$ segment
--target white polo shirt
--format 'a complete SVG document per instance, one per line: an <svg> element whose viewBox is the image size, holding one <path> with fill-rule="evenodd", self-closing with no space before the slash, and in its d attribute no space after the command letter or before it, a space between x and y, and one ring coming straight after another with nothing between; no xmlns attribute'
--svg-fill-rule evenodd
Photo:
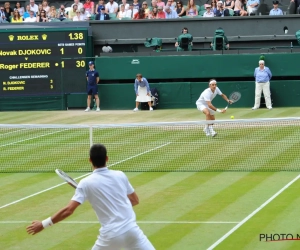
<svg viewBox="0 0 300 250"><path fill-rule="evenodd" d="M114 1L112 5L109 1L105 6L109 13L115 13L115 11L116 7L118 10L118 4L115 2Z"/></svg>
<svg viewBox="0 0 300 250"><path fill-rule="evenodd" d="M217 86L214 93L213 93L210 88L205 89L201 94L199 98L196 102L197 107L199 105L207 105L207 101L211 101L215 98L217 94L220 95L222 95L222 93L218 87Z"/></svg>
<svg viewBox="0 0 300 250"><path fill-rule="evenodd" d="M80 181L73 197L71 199L82 204L84 201L88 200L91 204L96 213L96 214L101 225L100 234L109 239L125 233L136 225L136 216L131 203L127 195L132 194L134 190L125 174L121 171L110 170L107 167L94 170L92 174Z"/></svg>

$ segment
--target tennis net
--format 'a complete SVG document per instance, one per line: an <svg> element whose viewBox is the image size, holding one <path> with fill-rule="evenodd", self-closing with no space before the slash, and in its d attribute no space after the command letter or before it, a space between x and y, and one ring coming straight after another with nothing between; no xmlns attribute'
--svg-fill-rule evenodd
<svg viewBox="0 0 300 250"><path fill-rule="evenodd" d="M279 118L277 119L259 119L214 121L214 130L219 133L216 137L206 136L203 129L207 121L187 122L153 123L128 124L84 125L0 125L0 148L1 152L0 163L0 172L52 172L57 168L67 172L87 172L92 170L88 160L90 146L94 143L102 143L107 147L109 159L108 166L112 169L116 169L124 171L174 172L185 171L300 171L300 159L299 155L300 141L300 118Z"/></svg>

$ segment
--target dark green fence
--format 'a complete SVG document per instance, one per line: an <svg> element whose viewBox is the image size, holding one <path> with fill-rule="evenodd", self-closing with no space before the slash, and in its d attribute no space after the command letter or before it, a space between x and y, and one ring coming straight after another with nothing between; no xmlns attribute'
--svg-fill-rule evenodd
<svg viewBox="0 0 300 250"><path fill-rule="evenodd" d="M208 83L204 82L185 82L157 83L153 84L149 83L151 88L156 87L159 93L159 103L158 108L196 108L195 103L204 89L208 87ZM134 83L129 84L111 84L99 85L99 90L101 102L101 109L105 110L122 109L133 109L135 105ZM300 102L300 80L295 81L271 81L271 93L274 107L291 106L299 106ZM232 107L252 107L254 103L254 95L255 85L254 81L239 82L235 81L233 82L218 82L218 86L224 94L228 95L235 91L241 92L242 96L241 100ZM86 99L86 94L68 95L68 108L81 108L85 107ZM226 105L225 101L221 98L215 97L214 104L218 107L222 107Z"/></svg>
<svg viewBox="0 0 300 250"><path fill-rule="evenodd" d="M162 56L136 57L132 56L120 57L100 57L96 59L96 66L100 72L100 76L102 80L120 80L127 79L134 80L136 73L142 73L146 78L153 79L163 79L206 78L245 77L253 77L255 67L258 67L259 54L246 54L244 55L212 55L190 56ZM299 63L300 53L288 53L286 54L269 54L265 55L266 66L270 68L274 76L299 76Z"/></svg>

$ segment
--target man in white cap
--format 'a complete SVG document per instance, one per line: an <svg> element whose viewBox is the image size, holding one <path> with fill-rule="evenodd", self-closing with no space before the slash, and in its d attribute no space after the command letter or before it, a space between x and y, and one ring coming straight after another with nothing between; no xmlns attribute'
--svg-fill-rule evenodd
<svg viewBox="0 0 300 250"><path fill-rule="evenodd" d="M218 1L217 4L217 6L216 15L214 16L219 17L230 16L229 11L228 9L225 9L222 1Z"/></svg>
<svg viewBox="0 0 300 250"><path fill-rule="evenodd" d="M226 95L222 93L220 89L217 87L217 83L215 79L211 79L209 82L209 87L202 92L199 98L196 102L197 108L200 112L201 110L205 116L207 121L214 120L215 120L215 115L214 117L215 112L224 113L226 112L226 108L221 110L213 106L211 102L217 96L215 95L220 95L226 102L231 103L232 103L227 97ZM207 124L204 129L203 131L205 132L206 136L210 136L214 137L217 135L217 131L216 133L213 128L213 124Z"/></svg>
<svg viewBox="0 0 300 250"><path fill-rule="evenodd" d="M255 90L255 102L254 106L251 110L257 110L260 106L261 96L262 92L263 92L266 104L266 107L270 110L272 109L272 105L270 95L270 81L272 77L272 74L269 68L265 66L265 62L261 59L259 62L259 67L255 68L255 72L254 73L256 87Z"/></svg>
<svg viewBox="0 0 300 250"><path fill-rule="evenodd" d="M212 10L211 12L211 5L205 5L206 11L203 15L203 17L214 17L214 14Z"/></svg>
<svg viewBox="0 0 300 250"><path fill-rule="evenodd" d="M273 1L273 6L274 8L270 11L269 15L283 15L283 13L281 9L279 8L278 7L279 1L275 0L277 1Z"/></svg>

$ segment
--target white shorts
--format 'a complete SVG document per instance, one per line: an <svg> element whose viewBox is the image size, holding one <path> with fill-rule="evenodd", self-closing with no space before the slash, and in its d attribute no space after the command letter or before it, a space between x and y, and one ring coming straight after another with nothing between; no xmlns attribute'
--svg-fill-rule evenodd
<svg viewBox="0 0 300 250"><path fill-rule="evenodd" d="M104 237L98 236L98 238L93 247L92 250L125 250L156 250L140 228L138 227L140 226L135 226L123 234L120 235L109 239L105 239Z"/></svg>
<svg viewBox="0 0 300 250"><path fill-rule="evenodd" d="M214 115L215 113L215 111L211 109L206 105L200 104L201 105L197 105L197 109L202 112L203 112L204 109L208 109L210 114L210 115Z"/></svg>

